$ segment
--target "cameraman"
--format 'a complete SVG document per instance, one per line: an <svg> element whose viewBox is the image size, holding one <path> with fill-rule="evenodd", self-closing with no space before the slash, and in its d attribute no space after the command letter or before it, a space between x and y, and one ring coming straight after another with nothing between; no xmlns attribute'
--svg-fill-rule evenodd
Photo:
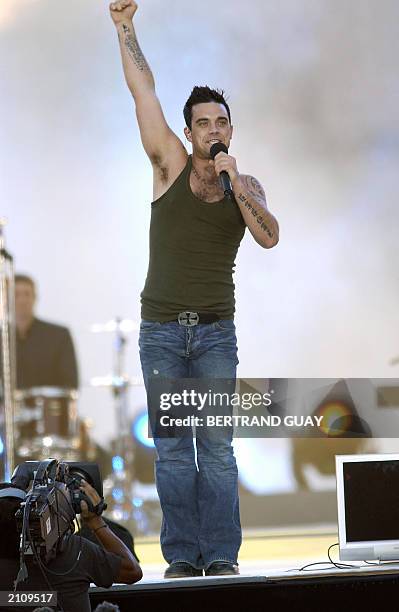
<svg viewBox="0 0 399 612"><path fill-rule="evenodd" d="M100 545L95 544L84 538L74 534L67 537L57 551L56 557L40 568L32 556L25 556L28 573L28 579L18 584L17 590L42 591L57 591L58 601L64 612L90 612L91 608L88 593L90 582L101 587L108 588L114 583L133 583L142 579L142 571L134 556L122 542L108 527L102 517L90 512L85 501L81 501L81 520L95 535ZM6 497L0 497L0 591L12 591L19 569L19 542L20 538L14 514L19 510L22 499L17 497L21 490L8 483L1 483L0 492L6 488L10 489ZM101 500L99 494L90 484L82 480L80 488L88 497L95 507Z"/></svg>

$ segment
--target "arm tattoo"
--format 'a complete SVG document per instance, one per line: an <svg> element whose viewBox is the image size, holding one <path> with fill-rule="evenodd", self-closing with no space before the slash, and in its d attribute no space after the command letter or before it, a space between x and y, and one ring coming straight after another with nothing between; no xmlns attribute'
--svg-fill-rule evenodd
<svg viewBox="0 0 399 612"><path fill-rule="evenodd" d="M266 201L264 191L259 182L253 177L245 177L244 182L248 192L255 202L265 208L265 203ZM268 235L269 239L274 237L274 233L262 215L255 208L244 194L240 192L238 198L251 213L256 220L260 227Z"/></svg>
<svg viewBox="0 0 399 612"><path fill-rule="evenodd" d="M264 206L265 202L265 194L263 189L259 182L255 178L251 176L245 176L245 185L249 193L258 204Z"/></svg>
<svg viewBox="0 0 399 612"><path fill-rule="evenodd" d="M131 58L135 64L137 68L141 71L148 70L149 72L149 67L145 58L140 48L135 36L133 36L128 27L123 23L122 28L125 35L124 44L126 48L128 54Z"/></svg>

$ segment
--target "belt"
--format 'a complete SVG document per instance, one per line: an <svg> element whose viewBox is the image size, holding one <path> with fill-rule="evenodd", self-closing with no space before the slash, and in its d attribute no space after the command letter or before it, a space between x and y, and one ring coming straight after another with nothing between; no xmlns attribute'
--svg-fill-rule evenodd
<svg viewBox="0 0 399 612"><path fill-rule="evenodd" d="M187 311L185 311L178 314L174 321L178 320L177 321L180 325L185 326L194 326L198 324L209 324L214 322L220 320L219 314L211 313L202 313Z"/></svg>

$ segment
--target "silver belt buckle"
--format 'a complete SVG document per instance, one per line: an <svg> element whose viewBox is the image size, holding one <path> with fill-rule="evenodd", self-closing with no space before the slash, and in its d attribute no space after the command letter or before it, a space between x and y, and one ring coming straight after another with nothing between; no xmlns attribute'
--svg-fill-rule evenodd
<svg viewBox="0 0 399 612"><path fill-rule="evenodd" d="M194 326L198 324L199 322L199 316L197 312L192 312L186 311L178 314L178 318L177 319L179 324L183 326Z"/></svg>

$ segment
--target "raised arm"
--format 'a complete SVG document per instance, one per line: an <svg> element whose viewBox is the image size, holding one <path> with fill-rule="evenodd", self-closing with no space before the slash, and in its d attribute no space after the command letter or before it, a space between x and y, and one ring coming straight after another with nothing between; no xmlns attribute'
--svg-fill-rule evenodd
<svg viewBox="0 0 399 612"><path fill-rule="evenodd" d="M165 119L160 103L156 94L153 74L140 48L132 21L138 7L134 0L124 0L110 4L110 13L116 27L118 35L125 79L135 102L137 119L144 148L154 167L167 172L169 166L177 161L185 161L187 154L182 142L170 128Z"/></svg>

